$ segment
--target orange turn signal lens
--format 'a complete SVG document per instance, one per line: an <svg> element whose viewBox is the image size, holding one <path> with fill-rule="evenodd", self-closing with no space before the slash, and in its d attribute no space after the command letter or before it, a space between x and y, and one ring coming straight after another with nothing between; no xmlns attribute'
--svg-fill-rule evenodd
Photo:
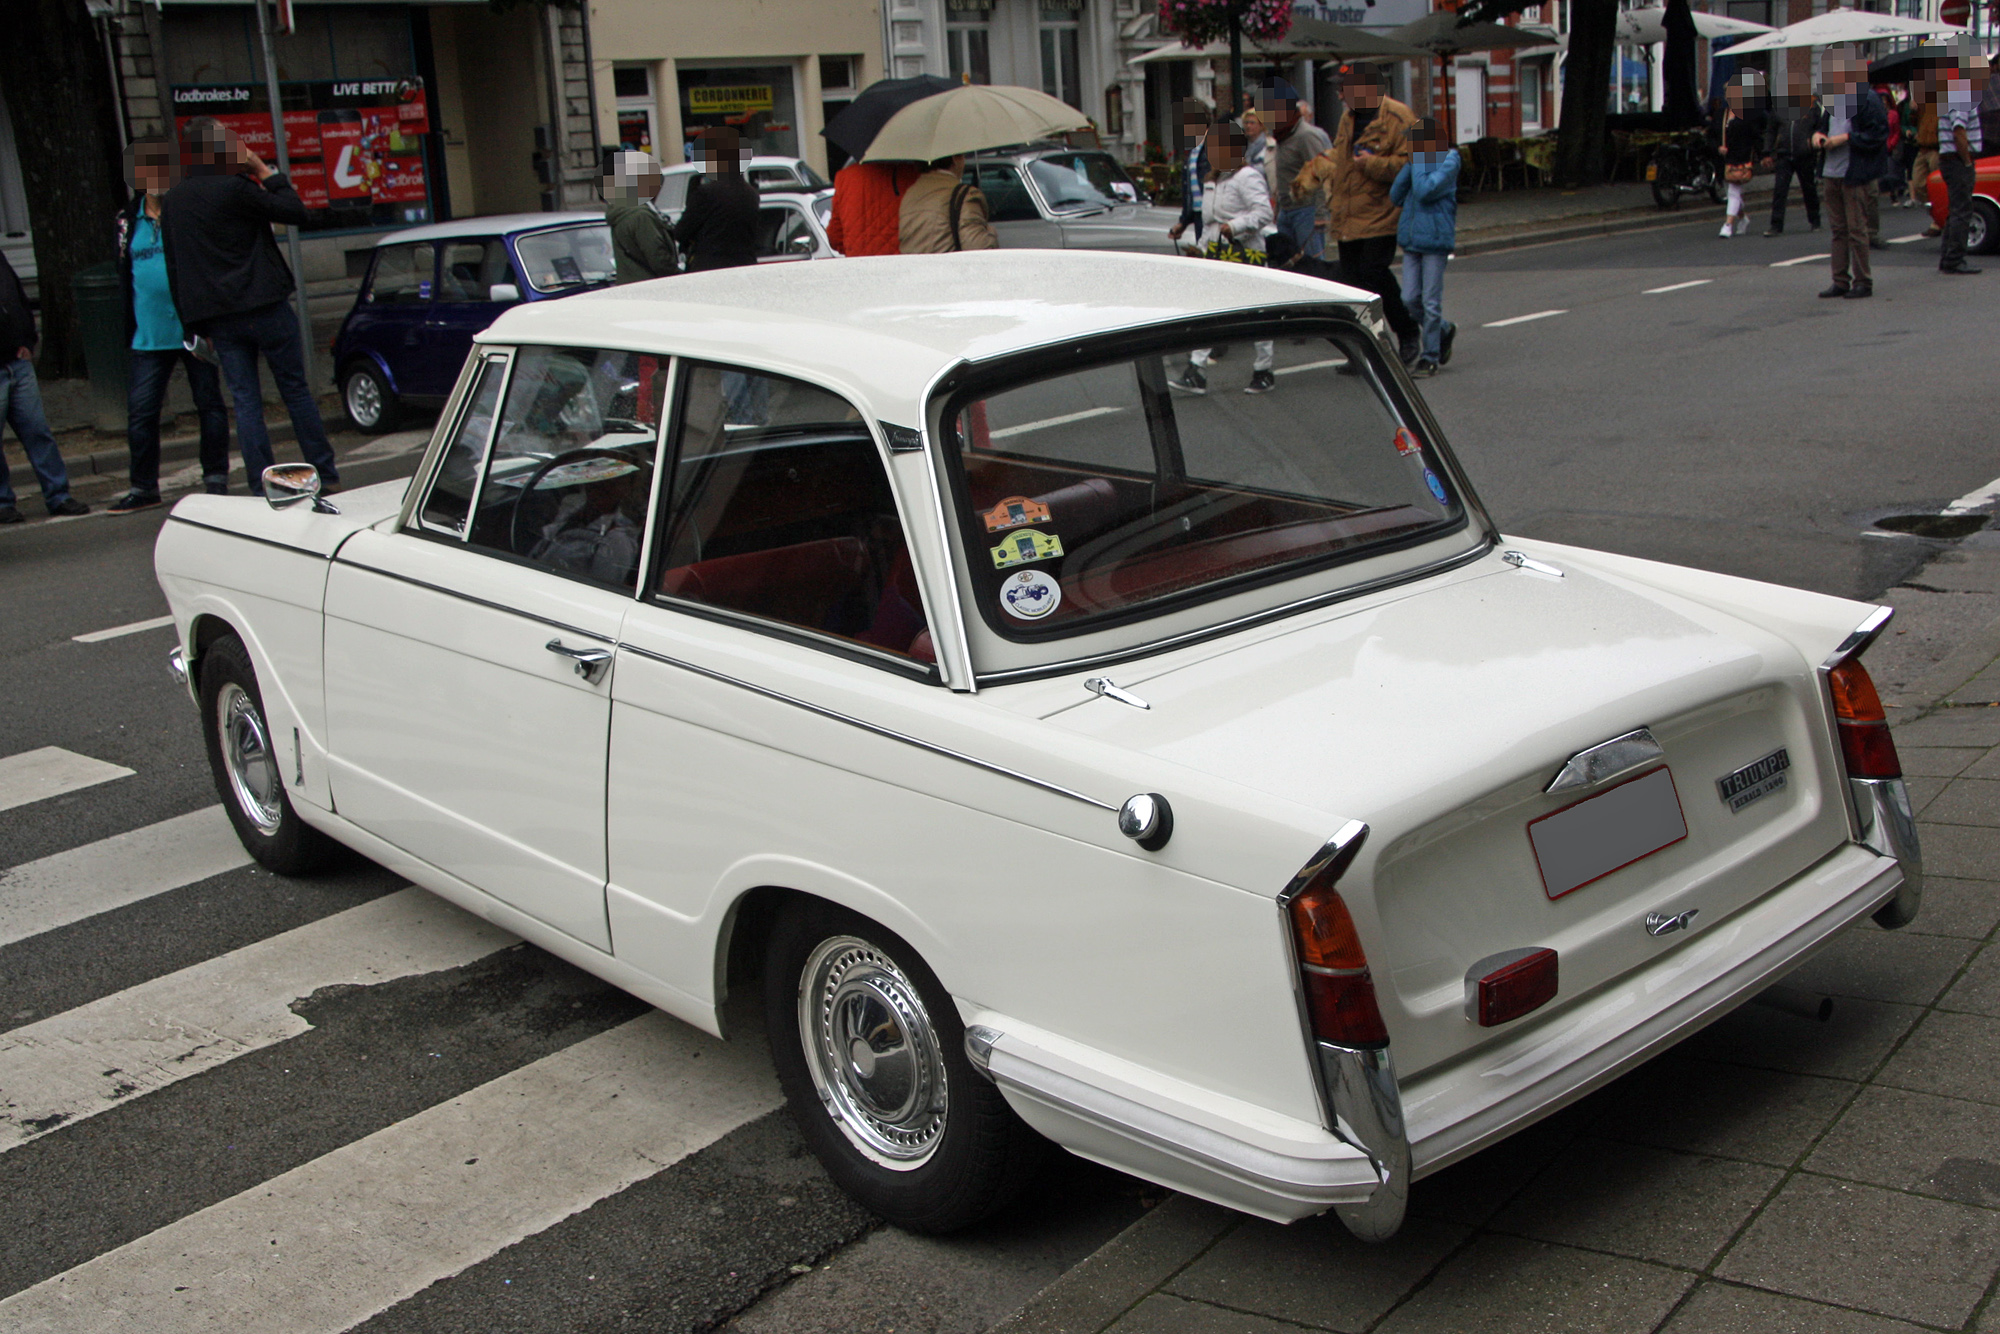
<svg viewBox="0 0 2000 1334"><path fill-rule="evenodd" d="M1350 913L1337 891L1330 887L1315 885L1303 890L1291 903L1291 913L1300 961L1305 965L1338 970L1366 968L1366 959Z"/></svg>
<svg viewBox="0 0 2000 1334"><path fill-rule="evenodd" d="M1836 716L1842 723L1881 723L1886 721L1886 715L1871 677L1859 659L1850 659L1831 669L1828 675Z"/></svg>
<svg viewBox="0 0 2000 1334"><path fill-rule="evenodd" d="M1331 884L1314 884L1299 893L1289 906L1307 1010L1314 1036L1321 1041L1347 1047L1374 1047L1389 1041L1362 946L1347 906Z"/></svg>
<svg viewBox="0 0 2000 1334"><path fill-rule="evenodd" d="M1850 659L1827 672L1846 771L1851 778L1892 779L1901 777L1900 761L1879 696L1868 672L1858 659Z"/></svg>

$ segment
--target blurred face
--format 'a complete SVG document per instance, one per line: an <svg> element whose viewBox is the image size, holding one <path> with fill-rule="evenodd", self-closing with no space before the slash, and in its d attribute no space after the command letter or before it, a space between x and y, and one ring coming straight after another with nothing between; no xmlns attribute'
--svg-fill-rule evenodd
<svg viewBox="0 0 2000 1334"><path fill-rule="evenodd" d="M1343 98L1349 106L1358 109L1372 109L1380 106L1384 96L1382 85L1371 76L1351 73L1343 88Z"/></svg>
<svg viewBox="0 0 2000 1334"><path fill-rule="evenodd" d="M1246 158L1245 146L1226 136L1212 136L1209 143L1209 155L1212 166L1217 173L1225 175L1240 169Z"/></svg>
<svg viewBox="0 0 2000 1334"><path fill-rule="evenodd" d="M163 147L134 149L129 174L129 182L134 189L153 194L165 193L174 182L176 174L169 152Z"/></svg>
<svg viewBox="0 0 2000 1334"><path fill-rule="evenodd" d="M1265 126L1261 116L1254 108L1245 112L1242 118L1242 124L1245 131L1253 138L1265 132Z"/></svg>
<svg viewBox="0 0 2000 1334"><path fill-rule="evenodd" d="M1180 126L1181 135L1179 142L1182 149L1190 149L1206 136L1209 126L1208 117L1189 111L1183 111Z"/></svg>

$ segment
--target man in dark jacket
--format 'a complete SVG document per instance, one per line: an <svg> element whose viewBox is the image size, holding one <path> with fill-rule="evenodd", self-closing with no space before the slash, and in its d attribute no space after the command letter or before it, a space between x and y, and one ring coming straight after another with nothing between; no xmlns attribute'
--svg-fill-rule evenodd
<svg viewBox="0 0 2000 1334"><path fill-rule="evenodd" d="M742 173L737 132L727 127L706 130L702 142L707 171L692 183L685 208L674 233L686 257L688 273L757 263L757 227L761 202L756 189Z"/></svg>
<svg viewBox="0 0 2000 1334"><path fill-rule="evenodd" d="M1872 296L1872 276L1869 253L1868 200L1886 166L1888 129L1886 109L1866 81L1866 60L1834 48L1822 57L1822 76L1828 111L1827 129L1813 135L1814 146L1825 150L1823 201L1831 233L1832 285L1818 294L1824 298L1867 298Z"/></svg>
<svg viewBox="0 0 2000 1334"><path fill-rule="evenodd" d="M51 518L87 514L90 507L70 497L66 468L46 420L32 358L39 333L23 287L4 255L0 255L0 362L0 421L12 427L22 444L38 480ZM17 507L4 455L0 453L0 524L20 523L24 520Z"/></svg>
<svg viewBox="0 0 2000 1334"><path fill-rule="evenodd" d="M1816 179L1818 151L1813 145L1813 135L1824 130L1824 114L1815 97L1796 93L1785 96L1768 118L1764 139L1764 155L1773 168L1771 220L1764 236L1783 234L1792 179L1796 176L1810 231L1821 227L1821 203Z"/></svg>
<svg viewBox="0 0 2000 1334"><path fill-rule="evenodd" d="M327 490L337 486L339 472L305 373L299 330L292 302L293 277L278 249L271 223L304 224L307 209L286 177L262 161L235 134L210 117L190 120L182 135L186 175L167 193L162 214L172 299L187 330L211 338L228 382L236 410L239 443L251 494L263 495L262 471L274 462L264 417L257 359L261 353L284 401L304 458L316 468Z"/></svg>

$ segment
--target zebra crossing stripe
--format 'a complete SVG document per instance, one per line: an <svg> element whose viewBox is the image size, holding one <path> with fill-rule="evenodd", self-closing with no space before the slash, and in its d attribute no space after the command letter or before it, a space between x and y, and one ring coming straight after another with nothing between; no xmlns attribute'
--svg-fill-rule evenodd
<svg viewBox="0 0 2000 1334"><path fill-rule="evenodd" d="M0 875L0 945L6 945L249 864L250 860L220 804L17 866Z"/></svg>
<svg viewBox="0 0 2000 1334"><path fill-rule="evenodd" d="M429 1285L654 1174L780 1104L761 1041L723 1043L656 1012L569 1047L207 1208L0 1301L0 1327L16 1334L230 1331L234 1334L337 1334Z"/></svg>
<svg viewBox="0 0 2000 1334"><path fill-rule="evenodd" d="M290 1001L339 982L364 985L461 966L516 942L514 935L412 887L0 1035L0 1154L58 1128L306 1031L310 1025L289 1008Z"/></svg>
<svg viewBox="0 0 2000 1334"><path fill-rule="evenodd" d="M75 791L114 779L132 775L133 770L53 746L48 746L0 758L0 811Z"/></svg>

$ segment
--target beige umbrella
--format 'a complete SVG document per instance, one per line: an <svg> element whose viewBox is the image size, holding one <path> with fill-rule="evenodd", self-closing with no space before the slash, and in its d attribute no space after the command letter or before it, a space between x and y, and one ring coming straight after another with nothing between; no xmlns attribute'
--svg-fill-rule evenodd
<svg viewBox="0 0 2000 1334"><path fill-rule="evenodd" d="M965 85L918 101L896 113L884 125L864 155L864 161L929 161L1048 137L1089 127L1085 115L1055 98L1035 90L1011 86Z"/></svg>

